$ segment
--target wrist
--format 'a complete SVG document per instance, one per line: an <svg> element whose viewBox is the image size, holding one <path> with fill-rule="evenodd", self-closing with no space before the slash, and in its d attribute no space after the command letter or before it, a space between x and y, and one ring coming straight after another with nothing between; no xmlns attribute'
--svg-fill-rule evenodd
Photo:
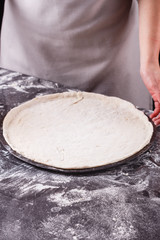
<svg viewBox="0 0 160 240"><path fill-rule="evenodd" d="M160 71L160 67L158 61L156 63L153 61L149 61L151 62L144 62L144 63L140 65L140 74L143 80L144 79L150 77L154 78L158 78L156 77L159 76Z"/></svg>
<svg viewBox="0 0 160 240"><path fill-rule="evenodd" d="M141 59L140 62L140 69L142 70L145 69L143 70L149 69L153 69L151 70L158 69L160 68L159 61L158 55L156 59L155 58Z"/></svg>
<svg viewBox="0 0 160 240"><path fill-rule="evenodd" d="M159 62L160 44L160 40L158 40L155 38L148 37L145 35L140 35L140 62L141 66L159 66Z"/></svg>
<svg viewBox="0 0 160 240"><path fill-rule="evenodd" d="M155 50L153 47L152 50L148 50L147 52L147 48L145 51L141 51L140 54L140 66L142 69L145 68L154 68L154 69L158 67L159 69L159 54L160 54L159 50Z"/></svg>

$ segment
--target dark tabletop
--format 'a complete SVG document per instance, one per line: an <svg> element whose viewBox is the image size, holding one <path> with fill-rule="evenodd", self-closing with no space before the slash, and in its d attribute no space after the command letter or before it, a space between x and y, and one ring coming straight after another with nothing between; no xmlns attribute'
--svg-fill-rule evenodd
<svg viewBox="0 0 160 240"><path fill-rule="evenodd" d="M0 240L66 240L70 239L77 240L147 240L160 240L160 131L158 127L157 132L153 147L148 152L137 158L124 164L104 171L87 174L75 175L64 174L46 170L30 165L19 160L7 152L7 151L0 143ZM0 122L10 109L19 104L36 96L48 93L55 93L69 90L59 84L41 79L1 69L0 72Z"/></svg>

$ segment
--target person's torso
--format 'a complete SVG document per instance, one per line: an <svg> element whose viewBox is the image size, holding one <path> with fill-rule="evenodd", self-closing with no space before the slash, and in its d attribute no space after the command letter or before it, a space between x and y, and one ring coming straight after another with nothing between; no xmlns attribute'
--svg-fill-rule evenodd
<svg viewBox="0 0 160 240"><path fill-rule="evenodd" d="M119 71L125 62L127 70L127 64L124 60L128 61L127 57L127 52L131 46L132 38L134 30L135 12L135 6L132 6L132 0L83 0L79 1L75 0L51 0L47 1L41 0L6 0L5 7L1 38L1 66L43 78L53 80L72 87L77 87L82 90L95 91L107 94L114 95L114 91L123 83L119 83L115 84L116 76L113 75ZM111 82L107 80L107 78L112 78ZM103 88L106 84L106 89ZM105 83L108 81L108 85Z"/></svg>

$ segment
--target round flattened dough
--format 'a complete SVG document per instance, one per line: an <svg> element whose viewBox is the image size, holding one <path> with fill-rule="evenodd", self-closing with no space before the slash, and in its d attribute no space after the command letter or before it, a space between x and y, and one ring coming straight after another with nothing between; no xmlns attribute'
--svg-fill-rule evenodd
<svg viewBox="0 0 160 240"><path fill-rule="evenodd" d="M20 105L12 109L6 116L3 123L3 133L6 140L12 149L29 159L44 164L59 168L68 169L80 169L100 166L120 161L134 154L143 148L150 142L153 132L153 127L146 116L140 111L135 108L131 103L115 97L109 97L98 94L82 92L66 92L56 94L41 96Z"/></svg>

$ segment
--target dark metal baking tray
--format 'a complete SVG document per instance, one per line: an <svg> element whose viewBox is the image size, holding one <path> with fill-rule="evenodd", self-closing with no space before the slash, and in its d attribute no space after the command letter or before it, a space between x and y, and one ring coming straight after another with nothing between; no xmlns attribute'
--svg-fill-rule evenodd
<svg viewBox="0 0 160 240"><path fill-rule="evenodd" d="M119 166L117 165L128 163L128 161L134 160L136 158L141 156L149 150L152 146L155 140L156 132L156 127L151 119L146 115L151 123L152 123L154 131L153 130L153 134L150 143L148 144L142 149L133 155L125 159L114 163L108 164L101 166L88 168L82 169L66 169L58 168L50 166L40 163L36 162L25 157L13 150L8 144L5 140L3 136L2 125L3 120L2 122L1 120L0 133L0 141L3 145L6 150L11 154L17 158L25 162L40 168L46 169L54 171L69 174L67 173L77 174L82 173L86 173L98 171L101 171L109 169L109 168Z"/></svg>

